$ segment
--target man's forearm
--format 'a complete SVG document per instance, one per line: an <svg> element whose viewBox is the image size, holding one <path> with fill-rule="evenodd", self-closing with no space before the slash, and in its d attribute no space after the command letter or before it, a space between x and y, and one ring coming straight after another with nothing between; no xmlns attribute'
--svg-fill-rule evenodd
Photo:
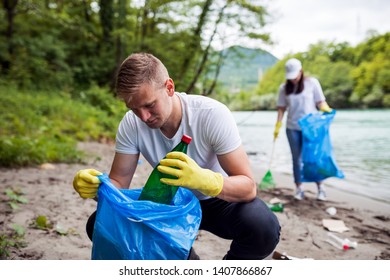
<svg viewBox="0 0 390 280"><path fill-rule="evenodd" d="M256 184L254 180L246 176L242 175L235 176L224 177L224 184L221 192L217 197L230 202L245 202L252 201L256 196Z"/></svg>

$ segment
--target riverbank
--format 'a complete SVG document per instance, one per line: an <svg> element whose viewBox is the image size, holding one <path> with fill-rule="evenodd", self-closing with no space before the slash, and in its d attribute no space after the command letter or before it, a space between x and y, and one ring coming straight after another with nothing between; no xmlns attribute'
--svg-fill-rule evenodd
<svg viewBox="0 0 390 280"><path fill-rule="evenodd" d="M390 110L337 110L334 120L330 126L329 131L333 148L334 158L339 168L343 171L345 178L341 180L334 178L326 180L331 186L333 182L336 189L343 189L347 192L351 192L387 202L390 205ZM272 160L272 171L292 173L291 152L285 130L286 121L283 121L283 127L276 142L273 142L273 135L276 112L257 111L255 112L232 112L237 122L244 146L250 155L250 159L259 166L263 168L268 168L271 152L275 148Z"/></svg>
<svg viewBox="0 0 390 280"><path fill-rule="evenodd" d="M10 226L16 224L26 229L23 241L25 247L9 247L8 259L21 260L86 260L90 259L92 245L85 233L85 222L96 206L96 201L81 199L72 187L73 176L79 169L94 168L108 173L113 155L113 146L108 144L90 143L80 143L80 149L88 153L87 164L63 164L45 165L38 168L1 169L0 192L0 212L5 213L0 220L0 232L10 231ZM282 226L281 239L276 251L298 258L323 259L330 260L341 259L358 260L390 259L390 205L341 191L334 187L327 188L328 201L322 202L315 199L316 193L314 185L306 184L306 198L300 202L293 200L294 189L291 176L273 173L277 186L273 190L259 191L259 195L265 202L277 198L284 203L284 211L276 214ZM230 241L221 239L211 234L201 231L193 246L201 259L207 260L222 259L229 247ZM343 221L348 230L338 235L357 241L358 248L344 251L336 248L325 241L328 231L323 225L323 220ZM147 162L141 160L132 184L136 188L141 187L152 169ZM6 188L16 190L29 201L24 204L18 204L19 208L14 210L8 205L9 197L4 193ZM37 216L45 216L49 226L45 229L40 229L33 225ZM265 173L253 166L256 182L260 182ZM325 210L330 207L336 207L337 214L331 217Z"/></svg>

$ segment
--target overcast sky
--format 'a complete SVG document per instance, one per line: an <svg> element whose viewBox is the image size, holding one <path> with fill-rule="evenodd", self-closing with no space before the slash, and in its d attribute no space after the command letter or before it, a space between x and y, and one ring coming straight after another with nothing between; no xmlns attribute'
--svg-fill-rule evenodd
<svg viewBox="0 0 390 280"><path fill-rule="evenodd" d="M336 43L347 41L353 46L365 39L368 30L374 29L380 34L390 31L390 0L270 0L269 11L275 17L274 22L268 25L267 30L271 32L271 38L275 41L275 45L270 47L262 47L280 59L287 54L299 52L307 50L310 44L316 43L320 40L334 41Z"/></svg>

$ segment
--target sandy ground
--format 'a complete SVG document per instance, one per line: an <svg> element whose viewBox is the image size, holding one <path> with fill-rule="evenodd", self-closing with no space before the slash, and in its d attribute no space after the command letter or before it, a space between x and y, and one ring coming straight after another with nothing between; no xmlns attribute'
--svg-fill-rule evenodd
<svg viewBox="0 0 390 280"><path fill-rule="evenodd" d="M0 236L12 233L11 226L17 224L25 229L25 236L18 241L19 247L7 247L8 257L2 258L18 260L90 260L92 245L85 232L85 223L89 215L95 210L96 202L90 199L86 200L79 197L72 187L73 176L79 169L94 168L104 172L109 171L113 155L113 146L109 144L89 143L80 143L80 149L86 151L88 155L86 164L56 164L33 168L10 169L0 168ZM340 259L359 260L390 259L390 205L341 191L336 188L328 188L328 201L322 202L315 200L315 186L307 185L306 190L307 197L302 201L295 201L292 196L293 192L292 177L282 174L272 174L278 186L273 189L259 192L259 196L267 202L276 197L284 202L284 211L276 214L282 226L281 239L276 250L291 257L330 260ZM201 259L217 260L224 256L230 245L230 241L221 239L205 231L200 231L194 247ZM357 248L343 251L326 242L328 230L323 226L322 219L342 220L349 230L337 235L359 242ZM135 189L141 187L152 169L146 161L141 160L132 184ZM12 189L28 200L26 204L18 204L19 209L12 209L9 204L11 198L5 193L5 189ZM49 227L45 229L39 229L34 225L37 216L46 216ZM266 171L253 167L257 182L260 182ZM336 207L337 214L331 217L325 210L329 207Z"/></svg>

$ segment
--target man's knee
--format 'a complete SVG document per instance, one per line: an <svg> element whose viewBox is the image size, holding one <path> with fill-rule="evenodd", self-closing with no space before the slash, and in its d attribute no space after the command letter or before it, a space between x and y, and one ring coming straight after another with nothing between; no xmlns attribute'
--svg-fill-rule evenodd
<svg viewBox="0 0 390 280"><path fill-rule="evenodd" d="M263 239L269 241L272 245L272 241L277 244L279 240L280 230L280 225L278 220L276 216L268 207L263 201L259 200L258 205L260 211L258 212L257 213L257 219L258 221L257 228L260 233L262 233Z"/></svg>
<svg viewBox="0 0 390 280"><path fill-rule="evenodd" d="M268 207L265 203L260 200L255 200L253 205L247 205L251 207L248 208L244 214L242 224L243 230L242 234L250 238L251 251L258 257L253 256L253 258L264 258L270 254L276 247L279 242L280 232L280 225L278 220L276 216Z"/></svg>

